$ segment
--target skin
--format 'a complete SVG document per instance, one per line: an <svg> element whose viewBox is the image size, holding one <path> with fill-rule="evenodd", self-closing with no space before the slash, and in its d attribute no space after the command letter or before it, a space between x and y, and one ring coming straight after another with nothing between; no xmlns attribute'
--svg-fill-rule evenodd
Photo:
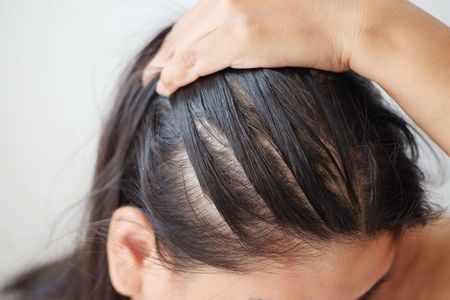
<svg viewBox="0 0 450 300"><path fill-rule="evenodd" d="M371 241L329 244L326 250L321 250L317 257L301 264L293 259L289 265L281 265L268 261L253 271L241 274L226 271L207 266L191 272L177 273L159 263L154 244L154 235L150 224L140 210L129 205L115 210L108 235L107 250L111 280L115 289L122 294L135 299L188 300L192 299L239 300L251 299L280 300L296 300L329 299L342 300L357 299L367 291L394 266L397 243L390 234L385 233Z"/></svg>
<svg viewBox="0 0 450 300"><path fill-rule="evenodd" d="M143 74L143 84L147 83L154 75L161 74L156 91L162 95L168 96L180 87L190 83L198 78L228 67L236 68L279 67L287 66L308 67L337 72L352 70L378 83L429 136L449 155L450 151L450 71L450 28L407 0L337 0L333 1L281 0L238 1L234 0L201 0L175 24L156 56L151 60ZM444 218L420 231L407 232L398 243L392 274L374 295L372 299L448 299L450 274L450 223L448 218ZM323 284L313 292L330 293L325 295L304 294L305 299L355 299L358 292L377 280L358 281L363 277L349 278L353 271L348 270L340 276L341 284L356 281L359 286L352 287L351 295L345 295L338 291L326 290L335 283L329 278L320 280ZM354 269L362 270L377 277L384 271L353 263ZM260 294L247 295L249 299L265 299L266 295ZM321 276L326 276L328 272L312 267ZM353 249L345 249L349 256L358 252ZM335 261L325 258L328 266L334 266ZM285 287L291 289L298 288L298 283ZM258 292L263 292L265 285L259 286ZM372 258L368 256L364 258L368 264ZM232 292L241 290L232 286Z"/></svg>
<svg viewBox="0 0 450 300"><path fill-rule="evenodd" d="M376 300L388 299L405 300L415 299L420 300L445 300L449 298L450 292L450 287L448 283L450 282L450 238L450 218L445 216L426 226L423 230L406 232L402 237L397 246L397 257L393 267L393 271L389 279L382 285L372 299Z"/></svg>
<svg viewBox="0 0 450 300"><path fill-rule="evenodd" d="M446 153L450 154L450 103L450 50L450 28L407 0L319 0L315 1L301 0L266 0L250 1L228 0L201 0L176 23L166 38L160 50L150 62L143 74L143 84L160 72L160 78L157 88L158 93L168 96L180 87L192 82L198 78L228 67L237 68L276 67L289 66L308 67L338 72L350 69L376 82L387 91L406 112Z"/></svg>
<svg viewBox="0 0 450 300"><path fill-rule="evenodd" d="M288 265L278 265L269 261L254 271L242 274L206 267L184 273L174 272L160 263L156 254L152 227L145 215L136 207L126 206L116 210L112 217L107 240L107 249L109 272L112 284L118 292L133 299L160 299L164 300L193 299L238 300L242 299L263 300L312 300L316 299L351 300L381 300L385 299L408 300L446 300L450 294L450 275L449 271L450 267L450 218L443 217L419 230L406 230L396 242L389 234L382 234L377 239L363 243L329 244L327 250L320 252L317 257L302 264L293 261ZM378 286L370 298L361 297L374 286ZM384 282L377 284L384 277Z"/></svg>

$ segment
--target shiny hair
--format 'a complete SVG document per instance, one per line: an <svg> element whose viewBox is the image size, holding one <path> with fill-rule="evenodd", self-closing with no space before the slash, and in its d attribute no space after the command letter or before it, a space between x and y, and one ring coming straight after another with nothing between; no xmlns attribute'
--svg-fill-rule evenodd
<svg viewBox="0 0 450 300"><path fill-rule="evenodd" d="M131 205L140 208L152 224L159 257L163 264L180 272L207 265L233 271L252 270L263 260L306 259L313 249L318 251L332 241L347 241L376 238L380 233L388 232L398 236L404 229L423 226L441 213L427 201L422 185L423 175L417 166L417 145L409 125L389 107L372 82L352 72L335 73L305 68L285 68L226 69L201 78L177 91L168 98L155 93L157 77L144 87L140 78L145 65L156 52L171 26L155 37L139 54L125 77L101 135L95 172L89 203L89 224L84 241L71 256L25 275L9 287L9 291L19 291L20 299L127 299L113 289L108 275L105 238L111 214L120 206Z"/></svg>

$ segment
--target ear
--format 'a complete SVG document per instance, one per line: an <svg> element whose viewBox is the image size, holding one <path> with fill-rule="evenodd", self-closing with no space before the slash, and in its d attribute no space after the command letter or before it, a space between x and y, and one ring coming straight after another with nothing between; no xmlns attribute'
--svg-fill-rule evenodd
<svg viewBox="0 0 450 300"><path fill-rule="evenodd" d="M107 240L107 252L109 273L112 284L116 291L123 295L130 297L136 296L141 292L144 279L144 268L148 266L146 260L151 253L154 253L155 248L154 235L152 227L149 221L141 210L135 207L129 206L125 206L119 208L114 212L110 223Z"/></svg>

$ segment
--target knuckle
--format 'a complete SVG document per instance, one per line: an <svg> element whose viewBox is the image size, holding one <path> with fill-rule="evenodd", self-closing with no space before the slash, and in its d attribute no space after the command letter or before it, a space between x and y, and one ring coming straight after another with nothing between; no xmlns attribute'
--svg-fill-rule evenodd
<svg viewBox="0 0 450 300"><path fill-rule="evenodd" d="M238 0L222 0L222 3L225 7L221 9L223 22L229 28L231 32L235 37L245 39L255 34L258 28L257 23L256 17L251 14L251 9L247 6L250 4L246 1Z"/></svg>
<svg viewBox="0 0 450 300"><path fill-rule="evenodd" d="M180 59L182 63L182 67L185 68L193 68L195 65L197 61L197 56L195 51L191 49L184 51L182 55L181 53L181 57Z"/></svg>
<svg viewBox="0 0 450 300"><path fill-rule="evenodd" d="M168 88L168 89L172 89L176 87L178 83L183 81L186 76L186 74L190 73L194 69L196 60L195 59L195 54L191 51L187 51L180 55L180 57L171 62L168 66L165 67L161 73L160 79L164 86Z"/></svg>

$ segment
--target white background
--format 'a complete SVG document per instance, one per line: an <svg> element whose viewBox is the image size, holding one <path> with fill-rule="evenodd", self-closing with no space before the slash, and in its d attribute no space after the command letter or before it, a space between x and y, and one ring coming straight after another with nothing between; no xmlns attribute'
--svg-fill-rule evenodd
<svg viewBox="0 0 450 300"><path fill-rule="evenodd" d="M0 285L6 277L37 261L61 255L77 237L80 213L83 208L84 197L88 191L95 161L95 153L100 123L111 100L117 78L124 66L139 48L164 26L177 19L196 1L120 0L42 0L38 1L22 0L0 0L0 248ZM435 170L437 165L424 158L422 163L430 177L430 198L446 205L450 204L450 180ZM448 25L450 21L450 6L447 0L430 0L415 2ZM444 156L443 169L450 169L450 160Z"/></svg>

